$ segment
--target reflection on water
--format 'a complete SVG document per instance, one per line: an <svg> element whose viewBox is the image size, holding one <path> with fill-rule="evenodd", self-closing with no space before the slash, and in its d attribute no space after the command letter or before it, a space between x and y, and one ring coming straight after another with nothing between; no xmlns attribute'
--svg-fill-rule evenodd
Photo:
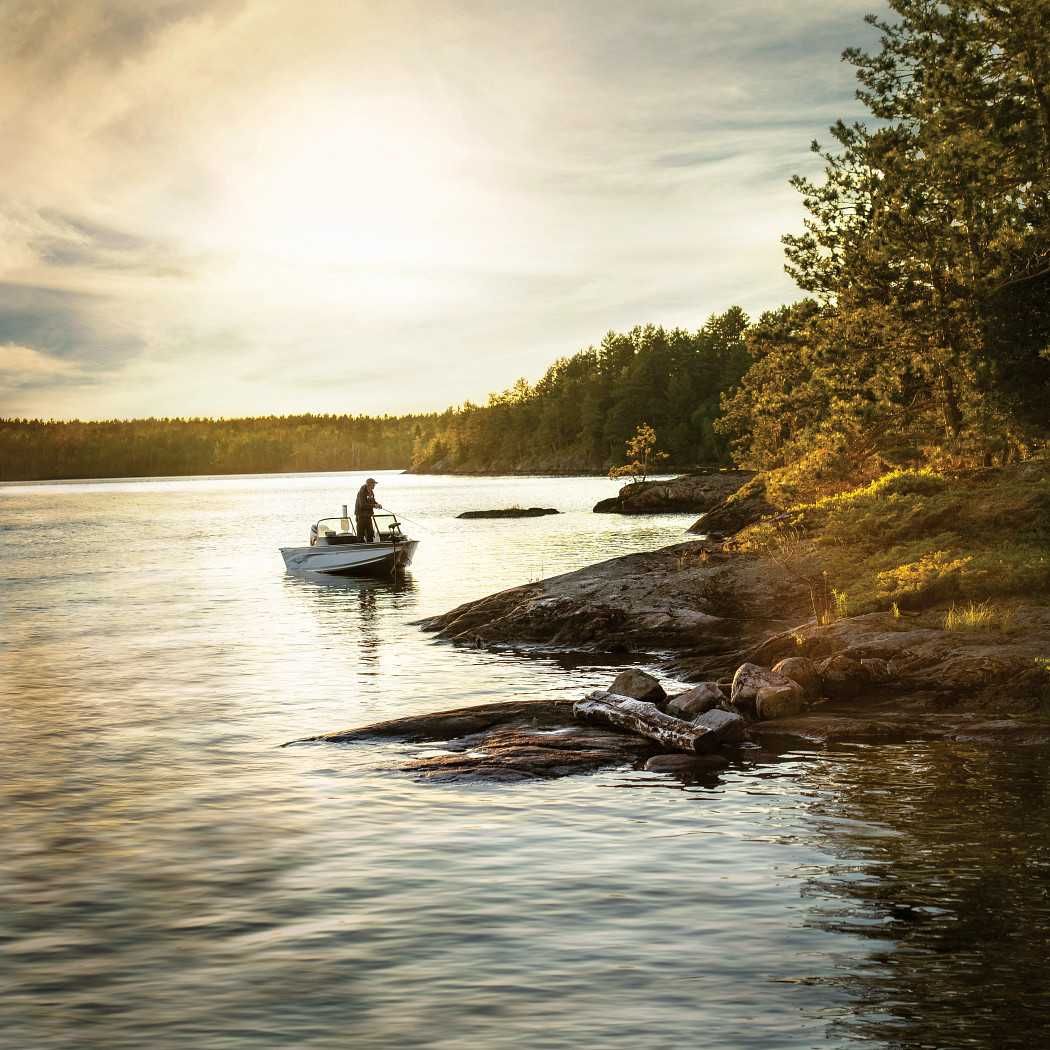
<svg viewBox="0 0 1050 1050"><path fill-rule="evenodd" d="M411 574L406 573L387 579L341 577L309 572L297 573L287 572L282 582L294 599L311 609L317 620L316 630L326 636L338 636L357 648L362 669L366 666L375 666L388 619L405 620L414 604L416 588Z"/></svg>
<svg viewBox="0 0 1050 1050"><path fill-rule="evenodd" d="M1006 753L941 744L865 748L835 756L819 773L832 790L813 807L816 831L838 860L806 883L806 895L814 902L810 921L824 929L862 937L872 944L863 966L849 966L840 984L857 998L851 1015L840 1022L843 1030L872 1041L903 1048L960 1046L1039 1047L1050 1045L1050 973L1045 952L1050 941L1050 754L1043 748Z"/></svg>
<svg viewBox="0 0 1050 1050"><path fill-rule="evenodd" d="M611 486L596 479L440 479L382 475L383 501L427 527L411 575L398 582L307 579L286 574L276 548L298 541L309 522L339 506L359 479L319 476L11 486L0 491L0 694L5 746L0 755L0 939L4 958L0 1045L22 1048L259 1047L739 1047L1043 1045L1048 905L1047 755L1004 755L926 744L754 760L690 785L631 769L518 786L418 784L395 771L410 745L278 748L286 740L405 713L522 697L574 697L609 680L609 669L436 645L411 622L502 587L680 539L687 517L628 519L587 512ZM559 506L566 514L532 520L456 522L460 510L516 504Z"/></svg>

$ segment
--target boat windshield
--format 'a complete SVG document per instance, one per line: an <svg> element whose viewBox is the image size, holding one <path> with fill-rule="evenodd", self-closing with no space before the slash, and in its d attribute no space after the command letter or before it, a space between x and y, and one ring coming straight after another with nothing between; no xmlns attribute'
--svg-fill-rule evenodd
<svg viewBox="0 0 1050 1050"><path fill-rule="evenodd" d="M328 533L341 534L345 535L356 532L354 520L351 516L346 518L329 518L319 520L316 525L316 530L318 535L324 535Z"/></svg>
<svg viewBox="0 0 1050 1050"><path fill-rule="evenodd" d="M317 522L315 527L317 535L322 536L329 534L341 535L356 534L356 524L354 518L349 516L344 518L340 517L322 519ZM381 510L374 513L375 524L379 531L400 531L400 524L395 514Z"/></svg>

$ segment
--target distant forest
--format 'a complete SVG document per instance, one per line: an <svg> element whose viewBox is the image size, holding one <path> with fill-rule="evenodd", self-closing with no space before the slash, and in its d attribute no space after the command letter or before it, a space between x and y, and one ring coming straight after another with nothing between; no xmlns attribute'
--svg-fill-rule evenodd
<svg viewBox="0 0 1050 1050"><path fill-rule="evenodd" d="M307 415L220 420L208 419L152 419L93 422L72 421L0 420L0 480L197 475L401 468L410 463L413 446L432 430L435 416L373 417Z"/></svg>
<svg viewBox="0 0 1050 1050"><path fill-rule="evenodd" d="M733 389L751 362L742 340L748 319L735 307L694 333L648 326L623 334L609 332L601 344L556 362L535 385L522 379L483 406L467 403L440 413L382 417L313 415L235 419L151 419L107 422L0 420L0 480L324 471L411 467L424 472L601 472L622 461L625 443L642 421L656 427L661 446L678 466L728 463L728 440L715 432L721 395Z"/></svg>
<svg viewBox="0 0 1050 1050"><path fill-rule="evenodd" d="M406 467L434 471L599 471L622 462L625 443L641 422L650 424L674 468L728 463L789 474L800 490L875 477L898 465L969 467L1029 459L1050 437L1050 4L1045 0L888 0L897 21L868 18L881 34L878 53L847 50L873 123L836 123L831 149L812 146L825 163L822 179L794 178L806 215L802 232L784 236L788 270L805 296L750 323L738 307L712 318L696 333L649 326L607 335L601 344L556 362L535 385L522 380L483 406L468 403L439 414L384 418L304 416L237 420L152 420L103 423L0 421L0 479Z"/></svg>

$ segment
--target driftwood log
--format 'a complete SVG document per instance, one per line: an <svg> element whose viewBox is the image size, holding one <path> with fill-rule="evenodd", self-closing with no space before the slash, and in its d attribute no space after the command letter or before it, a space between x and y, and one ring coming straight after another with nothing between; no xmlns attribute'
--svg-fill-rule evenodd
<svg viewBox="0 0 1050 1050"><path fill-rule="evenodd" d="M652 739L668 749L696 753L705 753L714 750L718 743L718 734L702 726L697 726L659 711L654 704L601 691L596 691L574 704L573 715L581 720L605 723Z"/></svg>

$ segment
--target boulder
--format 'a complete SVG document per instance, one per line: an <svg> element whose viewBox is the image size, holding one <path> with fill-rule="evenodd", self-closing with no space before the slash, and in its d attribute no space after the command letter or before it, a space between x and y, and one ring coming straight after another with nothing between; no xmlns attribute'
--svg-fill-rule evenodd
<svg viewBox="0 0 1050 1050"><path fill-rule="evenodd" d="M789 717L801 713L807 706L802 687L794 681L782 686L765 686L757 690L755 705L757 717L763 721Z"/></svg>
<svg viewBox="0 0 1050 1050"><path fill-rule="evenodd" d="M825 694L832 699L848 699L862 692L871 682L871 672L861 661L842 653L828 657L817 666L823 682Z"/></svg>
<svg viewBox="0 0 1050 1050"><path fill-rule="evenodd" d="M593 508L595 513L613 513L636 514L686 512L698 513L716 506L750 480L754 475L747 471L707 469L665 481L630 482L621 488L617 497L603 499Z"/></svg>
<svg viewBox="0 0 1050 1050"><path fill-rule="evenodd" d="M773 671L795 682L802 688L806 700L816 700L822 695L822 678L815 662L807 657L789 657L780 661L773 666Z"/></svg>
<svg viewBox="0 0 1050 1050"><path fill-rule="evenodd" d="M619 696L632 698L652 703L662 707L666 699L666 694L659 682L655 677L637 668L632 668L623 671L617 675L608 691Z"/></svg>
<svg viewBox="0 0 1050 1050"><path fill-rule="evenodd" d="M717 709L712 709L694 718L692 725L705 728L717 737L720 744L731 744L736 743L743 739L746 729L746 724L744 719L739 713Z"/></svg>
<svg viewBox="0 0 1050 1050"><path fill-rule="evenodd" d="M754 663L744 663L738 667L733 679L731 690L731 704L747 717L755 718L758 691L763 688L774 688L793 687L801 694L801 686L783 675Z"/></svg>
<svg viewBox="0 0 1050 1050"><path fill-rule="evenodd" d="M725 698L721 690L715 682L704 682L670 699L665 709L668 713L684 719L693 719L697 716L717 707L724 702Z"/></svg>

